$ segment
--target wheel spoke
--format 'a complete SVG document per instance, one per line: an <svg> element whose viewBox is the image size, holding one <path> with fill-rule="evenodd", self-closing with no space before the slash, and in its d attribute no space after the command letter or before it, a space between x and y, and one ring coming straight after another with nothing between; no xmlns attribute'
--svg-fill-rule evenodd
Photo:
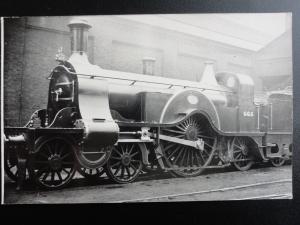
<svg viewBox="0 0 300 225"><path fill-rule="evenodd" d="M40 168L37 173L36 174L36 175L38 178L45 172L48 167L47 165L45 168L44 166L41 170Z"/></svg>
<svg viewBox="0 0 300 225"><path fill-rule="evenodd" d="M175 150L173 150L171 154L166 158L169 159L177 152L178 152L178 150L182 147L178 146Z"/></svg>
<svg viewBox="0 0 300 225"><path fill-rule="evenodd" d="M202 135L198 133L198 135L197 136L201 138L209 139L214 140L214 137L213 137Z"/></svg>
<svg viewBox="0 0 300 225"><path fill-rule="evenodd" d="M184 135L185 133L186 132L176 130L164 129L164 131L166 131L179 134Z"/></svg>
<svg viewBox="0 0 300 225"><path fill-rule="evenodd" d="M114 149L113 153L117 153L121 158L122 154L117 150L119 149Z"/></svg>
<svg viewBox="0 0 300 225"><path fill-rule="evenodd" d="M49 174L49 172L46 172L42 179L42 181L45 181Z"/></svg>
<svg viewBox="0 0 300 225"><path fill-rule="evenodd" d="M187 148L187 153L186 162L186 166L189 166L190 164L189 160L190 158L190 150L191 149Z"/></svg>
<svg viewBox="0 0 300 225"><path fill-rule="evenodd" d="M140 163L140 160L131 159L131 162L136 162Z"/></svg>
<svg viewBox="0 0 300 225"><path fill-rule="evenodd" d="M234 145L235 147L242 151L243 150L242 147L235 144Z"/></svg>
<svg viewBox="0 0 300 225"><path fill-rule="evenodd" d="M200 151L199 153L200 158L201 157L203 164L204 165L205 164L205 160L202 154L201 153Z"/></svg>
<svg viewBox="0 0 300 225"><path fill-rule="evenodd" d="M13 167L17 165L9 165L9 169L13 168Z"/></svg>
<svg viewBox="0 0 300 225"><path fill-rule="evenodd" d="M112 165L111 164L111 168L112 168L120 164L122 162L119 161L117 162Z"/></svg>
<svg viewBox="0 0 300 225"><path fill-rule="evenodd" d="M69 153L67 153L63 156L61 157L61 161L62 160L72 154L71 153L70 151Z"/></svg>
<svg viewBox="0 0 300 225"><path fill-rule="evenodd" d="M121 160L121 157L112 157L114 156L111 157L112 159Z"/></svg>
<svg viewBox="0 0 300 225"><path fill-rule="evenodd" d="M208 146L208 147L212 149L214 147L210 145L206 142L203 143Z"/></svg>
<svg viewBox="0 0 300 225"><path fill-rule="evenodd" d="M120 147L123 155L125 153L124 149L122 145L120 145Z"/></svg>
<svg viewBox="0 0 300 225"><path fill-rule="evenodd" d="M240 140L240 138L238 138L236 139L238 144L240 145L238 146L243 146L243 142L244 141Z"/></svg>
<svg viewBox="0 0 300 225"><path fill-rule="evenodd" d="M129 156L132 157L132 158L139 153L138 151Z"/></svg>
<svg viewBox="0 0 300 225"><path fill-rule="evenodd" d="M183 166L183 161L184 163L185 157L186 155L188 150L185 148L184 149L184 153L182 157L179 165L182 166Z"/></svg>
<svg viewBox="0 0 300 225"><path fill-rule="evenodd" d="M134 145L132 145L128 153L130 155L134 147Z"/></svg>
<svg viewBox="0 0 300 225"><path fill-rule="evenodd" d="M72 171L69 171L64 168L61 169L69 175L71 172Z"/></svg>
<svg viewBox="0 0 300 225"><path fill-rule="evenodd" d="M128 167L125 167L127 173L130 178L131 176L130 171Z"/></svg>
<svg viewBox="0 0 300 225"><path fill-rule="evenodd" d="M242 158L242 154L240 152L238 155L237 153L236 159L238 159Z"/></svg>
<svg viewBox="0 0 300 225"><path fill-rule="evenodd" d="M52 151L48 143L45 145L45 146L50 154L51 155L53 155Z"/></svg>
<svg viewBox="0 0 300 225"><path fill-rule="evenodd" d="M182 126L181 128L181 124L180 124L175 127L184 132L185 132L185 130Z"/></svg>
<svg viewBox="0 0 300 225"><path fill-rule="evenodd" d="M52 170L51 175L51 182L54 182L55 176L55 174Z"/></svg>
<svg viewBox="0 0 300 225"><path fill-rule="evenodd" d="M172 143L168 145L164 150L167 151L172 147L173 147L177 144L174 143Z"/></svg>
<svg viewBox="0 0 300 225"><path fill-rule="evenodd" d="M121 167L121 176L123 179L124 175L125 169L123 165Z"/></svg>
<svg viewBox="0 0 300 225"><path fill-rule="evenodd" d="M138 170L137 169L134 165L135 164L130 163L131 167L133 167L134 173Z"/></svg>
<svg viewBox="0 0 300 225"><path fill-rule="evenodd" d="M183 150L181 150L177 156L174 162L174 166L175 165L183 152Z"/></svg>
<svg viewBox="0 0 300 225"><path fill-rule="evenodd" d="M61 175L60 172L56 172L58 176L60 181L62 182L63 180Z"/></svg>
<svg viewBox="0 0 300 225"><path fill-rule="evenodd" d="M122 166L121 164L120 164L117 169L114 173L114 175L118 175L117 174L120 170Z"/></svg>

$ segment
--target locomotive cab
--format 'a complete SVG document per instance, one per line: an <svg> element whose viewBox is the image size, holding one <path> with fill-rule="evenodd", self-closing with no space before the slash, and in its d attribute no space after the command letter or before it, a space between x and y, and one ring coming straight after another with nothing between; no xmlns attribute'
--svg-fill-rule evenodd
<svg viewBox="0 0 300 225"><path fill-rule="evenodd" d="M259 106L255 105L254 100L254 83L251 77L243 74L235 73L224 72L220 72L216 74L216 78L219 84L225 86L233 91L227 94L227 106L230 111L236 111L236 118L238 123L236 129L240 132L257 132L259 129Z"/></svg>

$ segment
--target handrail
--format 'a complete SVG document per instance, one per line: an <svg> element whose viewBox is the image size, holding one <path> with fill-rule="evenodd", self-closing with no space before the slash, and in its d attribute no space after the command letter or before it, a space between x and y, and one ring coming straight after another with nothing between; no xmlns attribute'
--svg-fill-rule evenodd
<svg viewBox="0 0 300 225"><path fill-rule="evenodd" d="M186 88L193 88L202 90L210 90L229 93L234 93L234 91L222 90L214 89L210 88L196 87L198 86L182 85L178 84L164 83L152 81L145 81L134 79L122 78L118 77L112 77L101 75L94 75L75 73L70 71L67 67L62 65L58 65L58 67L61 67L67 71L68 73L79 76L88 77L91 79L98 78L102 78L120 80L126 81L130 81L132 82L128 85L131 86L132 86L138 82L149 84L155 84L164 85L168 86L165 88L170 89L175 86Z"/></svg>

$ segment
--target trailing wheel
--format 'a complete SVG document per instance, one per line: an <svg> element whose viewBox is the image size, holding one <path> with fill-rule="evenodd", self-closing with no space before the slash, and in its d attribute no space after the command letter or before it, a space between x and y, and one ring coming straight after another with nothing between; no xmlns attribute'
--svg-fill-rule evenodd
<svg viewBox="0 0 300 225"><path fill-rule="evenodd" d="M234 160L233 164L236 169L241 171L245 171L251 168L251 167L254 163L253 156L251 155L251 151L255 148L255 144L248 138L244 137L234 137L234 140L233 138L231 146L233 153L233 160Z"/></svg>
<svg viewBox="0 0 300 225"><path fill-rule="evenodd" d="M279 167L283 165L285 163L285 159L281 158L278 157L277 159L277 157L275 158L270 159L271 164L275 167Z"/></svg>
<svg viewBox="0 0 300 225"><path fill-rule="evenodd" d="M137 178L141 171L143 166L142 161L142 154L140 149L138 145L133 143L120 143L113 148L111 155L106 165L106 172L108 176L112 180L117 183L126 183L133 182Z"/></svg>
<svg viewBox="0 0 300 225"><path fill-rule="evenodd" d="M50 189L56 189L64 187L70 182L74 175L76 170L76 162L74 153L74 149L76 147L71 140L65 137L59 136L49 137L45 136L39 138L36 142L36 153L32 154L29 160L28 166L30 173L35 180L37 184L43 188Z"/></svg>
<svg viewBox="0 0 300 225"><path fill-rule="evenodd" d="M207 119L199 115L195 115L188 118L182 122L175 126L168 128L163 128L160 132L164 135L194 141L198 141L200 140L205 143L202 149L197 149L193 147L167 141L161 139L162 146L162 150L166 164L172 168L179 168L175 170L171 170L171 173L176 176L185 177L190 177L199 175L204 169L202 168L194 168L197 167L203 167L208 166L212 159L215 151L216 142L216 138L211 128ZM184 167L184 169L179 169Z"/></svg>

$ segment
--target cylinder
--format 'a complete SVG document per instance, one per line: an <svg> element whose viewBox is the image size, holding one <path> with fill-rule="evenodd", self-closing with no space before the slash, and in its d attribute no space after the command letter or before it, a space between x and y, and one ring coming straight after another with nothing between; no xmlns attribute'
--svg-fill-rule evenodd
<svg viewBox="0 0 300 225"><path fill-rule="evenodd" d="M86 20L82 19L75 19L71 21L70 22L68 25L70 29L71 33L71 52L74 53L78 53L80 54L87 53L88 43L88 31L91 27Z"/></svg>

